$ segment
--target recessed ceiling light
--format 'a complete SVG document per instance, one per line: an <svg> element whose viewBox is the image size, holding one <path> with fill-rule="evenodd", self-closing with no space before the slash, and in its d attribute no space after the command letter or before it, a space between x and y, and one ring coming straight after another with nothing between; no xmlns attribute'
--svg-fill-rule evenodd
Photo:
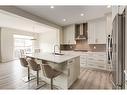
<svg viewBox="0 0 127 95"><path fill-rule="evenodd" d="M63 21L66 21L66 19L63 19Z"/></svg>
<svg viewBox="0 0 127 95"><path fill-rule="evenodd" d="M53 7L55 6L50 6L51 9L55 8Z"/></svg>
<svg viewBox="0 0 127 95"><path fill-rule="evenodd" d="M82 13L79 15L84 16L84 14Z"/></svg>
<svg viewBox="0 0 127 95"><path fill-rule="evenodd" d="M112 5L108 5L107 8L110 8L111 6Z"/></svg>

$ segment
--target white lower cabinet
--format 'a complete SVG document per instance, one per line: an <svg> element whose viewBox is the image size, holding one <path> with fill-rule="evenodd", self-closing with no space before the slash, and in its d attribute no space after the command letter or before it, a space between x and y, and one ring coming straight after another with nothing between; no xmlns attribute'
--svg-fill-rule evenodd
<svg viewBox="0 0 127 95"><path fill-rule="evenodd" d="M94 68L98 69L107 70L109 71L110 70L110 66L108 66L107 61L106 52L85 52L71 51L67 51L65 52L65 51L61 53L70 54L76 54L80 55L80 67L87 68Z"/></svg>
<svg viewBox="0 0 127 95"><path fill-rule="evenodd" d="M91 52L93 53L88 53L87 60L87 67L90 67L100 69L106 70L106 53L102 52Z"/></svg>
<svg viewBox="0 0 127 95"><path fill-rule="evenodd" d="M68 67L67 65L68 69L67 67L68 73L68 87L70 87L77 78L77 76L81 75L80 74L80 65L78 64L80 59L77 57L78 58L74 58L67 61Z"/></svg>
<svg viewBox="0 0 127 95"><path fill-rule="evenodd" d="M81 53L80 60L80 66L82 67L86 67L87 63L87 55L88 54L84 53L82 55Z"/></svg>
<svg viewBox="0 0 127 95"><path fill-rule="evenodd" d="M80 59L80 65L81 67L92 68L101 69L106 70L106 52L87 52L83 54L81 54Z"/></svg>
<svg viewBox="0 0 127 95"><path fill-rule="evenodd" d="M71 86L71 85L73 82L74 77L73 79L74 76L73 74L74 70L74 59L72 59L67 62L68 66L68 87Z"/></svg>

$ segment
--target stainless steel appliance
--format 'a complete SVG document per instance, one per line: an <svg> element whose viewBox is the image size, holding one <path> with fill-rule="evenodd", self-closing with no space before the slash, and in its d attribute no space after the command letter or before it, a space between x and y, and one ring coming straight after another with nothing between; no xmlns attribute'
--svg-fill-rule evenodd
<svg viewBox="0 0 127 95"><path fill-rule="evenodd" d="M112 71L113 81L112 79L113 85L113 89L124 89L125 87L125 77L124 73L125 67L125 11L121 14L117 14L114 19L113 21L113 25L112 38Z"/></svg>
<svg viewBox="0 0 127 95"><path fill-rule="evenodd" d="M88 23L86 22L87 23L76 24L75 27L75 40L87 40L88 39L87 35L88 37L87 32L88 28L87 30L88 26Z"/></svg>
<svg viewBox="0 0 127 95"><path fill-rule="evenodd" d="M109 36L108 34L107 41L107 54L108 60L108 64L111 64L112 58L112 34L110 34Z"/></svg>

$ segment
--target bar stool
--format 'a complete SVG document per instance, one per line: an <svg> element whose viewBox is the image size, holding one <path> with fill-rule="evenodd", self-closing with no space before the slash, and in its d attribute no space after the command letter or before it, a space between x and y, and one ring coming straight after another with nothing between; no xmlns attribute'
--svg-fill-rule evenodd
<svg viewBox="0 0 127 95"><path fill-rule="evenodd" d="M23 78L23 79L25 82L29 82L31 80L36 78L32 76L30 76L30 69L28 65L28 61L27 63L26 58L19 58L20 60L21 65L26 68L28 69L28 76Z"/></svg>
<svg viewBox="0 0 127 95"><path fill-rule="evenodd" d="M39 72L41 69L40 64L37 64L34 59L28 59L28 62L30 66L30 69L33 69L31 70L36 71L37 81L36 85L37 84L36 90L37 89L38 89L45 85L46 84L43 80L44 84L39 86Z"/></svg>
<svg viewBox="0 0 127 95"><path fill-rule="evenodd" d="M51 81L50 86L52 90L53 88L53 78L54 78L61 74L63 72L58 71L55 69L54 69L49 65L48 64L46 61L42 61L41 67L44 75L45 76L50 79L50 83Z"/></svg>

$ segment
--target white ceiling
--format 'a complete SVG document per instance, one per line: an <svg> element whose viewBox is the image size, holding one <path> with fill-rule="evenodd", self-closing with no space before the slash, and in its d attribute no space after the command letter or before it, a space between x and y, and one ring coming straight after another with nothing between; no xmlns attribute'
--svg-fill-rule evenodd
<svg viewBox="0 0 127 95"><path fill-rule="evenodd" d="M101 17L102 17L107 13L111 12L111 8L107 8L107 6L54 6L53 10L52 8L51 10L50 6L15 6L17 7L33 14L41 17L55 23L56 24L63 26L76 23L80 23L90 20L95 19ZM84 16L80 16L81 13L84 13ZM66 19L65 23L63 20L62 22L62 19Z"/></svg>

